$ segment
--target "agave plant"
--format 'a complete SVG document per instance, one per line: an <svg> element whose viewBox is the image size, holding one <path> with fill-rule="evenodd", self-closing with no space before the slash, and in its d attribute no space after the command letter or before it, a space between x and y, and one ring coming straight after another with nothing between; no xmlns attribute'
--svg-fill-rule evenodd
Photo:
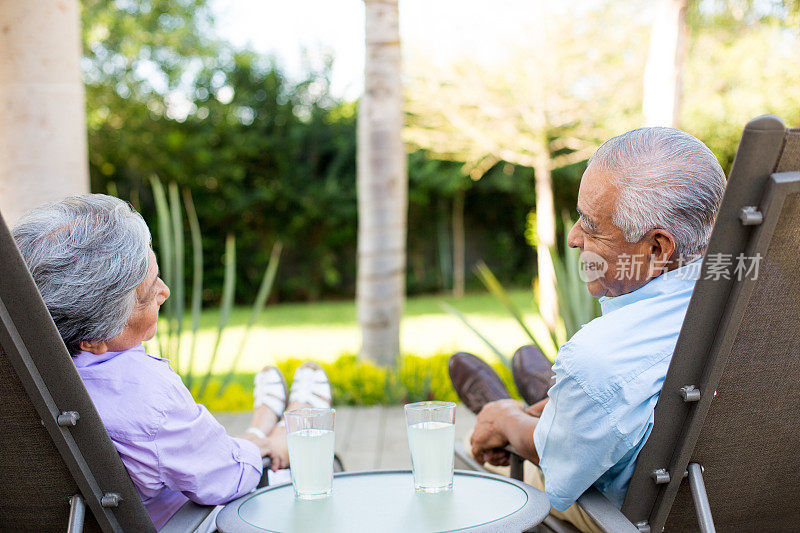
<svg viewBox="0 0 800 533"><path fill-rule="evenodd" d="M182 373L187 386L191 389L194 378L195 355L200 317L202 309L203 269L203 246L200 226L192 198L188 189L180 191L175 183L170 183L166 191L158 176L152 176L151 182L157 217L159 258L162 268L161 276L172 292L163 309L163 328L157 331L156 344L162 357L171 357L175 370ZM208 385L233 305L236 281L236 244L234 235L228 235L226 240L222 297L216 336L210 360L198 392L198 397L202 397ZM272 291L280 259L283 244L275 242L243 336L217 394L221 395L232 379L252 328L257 321ZM184 241L183 208L186 214L192 245L191 340L188 361L181 366L178 359L183 331L185 308Z"/></svg>
<svg viewBox="0 0 800 533"><path fill-rule="evenodd" d="M568 247L565 234L564 255L559 255L556 247L552 248L550 254L556 276L559 315L554 325L549 325L544 321L534 298L530 299L534 312L529 326L520 310L513 302L507 292L488 266L483 261L479 261L474 270L477 276L486 288L506 309L532 342L552 361L555 357L560 346L584 325L600 314L599 304L587 290L581 275L579 250ZM503 353L460 312L447 304L440 302L441 308L458 318L474 333L506 364L510 366L510 357ZM571 227L569 220L565 218L565 227Z"/></svg>

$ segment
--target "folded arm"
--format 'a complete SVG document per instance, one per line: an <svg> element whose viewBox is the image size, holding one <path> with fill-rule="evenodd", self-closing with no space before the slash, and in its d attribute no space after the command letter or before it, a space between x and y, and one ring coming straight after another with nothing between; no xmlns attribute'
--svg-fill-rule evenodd
<svg viewBox="0 0 800 533"><path fill-rule="evenodd" d="M508 455L503 448L509 444L523 457L538 465L539 458L534 445L533 436L534 430L539 420L538 416L547 400L542 401L525 410L519 402L512 400L499 400L485 405L479 414L471 439L473 457L480 463L488 462L497 465L503 465L508 464Z"/></svg>

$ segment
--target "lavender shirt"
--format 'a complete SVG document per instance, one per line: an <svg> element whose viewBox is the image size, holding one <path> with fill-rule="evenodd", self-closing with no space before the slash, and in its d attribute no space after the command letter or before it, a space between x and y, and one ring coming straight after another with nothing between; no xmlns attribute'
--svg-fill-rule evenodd
<svg viewBox="0 0 800 533"><path fill-rule="evenodd" d="M196 403L178 375L171 369L168 360L150 356L140 345L129 350L98 355L82 351L73 357L74 363L117 450L131 477L156 528L160 528L187 500L210 505L225 503L256 488L262 472L262 460L257 446L250 441L230 437L205 407Z"/></svg>

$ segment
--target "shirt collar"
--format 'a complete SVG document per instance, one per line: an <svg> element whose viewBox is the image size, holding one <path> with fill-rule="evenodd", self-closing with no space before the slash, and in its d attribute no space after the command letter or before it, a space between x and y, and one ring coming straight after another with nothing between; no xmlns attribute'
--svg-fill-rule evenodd
<svg viewBox="0 0 800 533"><path fill-rule="evenodd" d="M599 298L602 314L604 315L630 304L653 297L674 292L693 285L699 276L702 258L698 258L682 267L666 272L654 278L641 287L629 293L613 297L603 297Z"/></svg>
<svg viewBox="0 0 800 533"><path fill-rule="evenodd" d="M132 352L140 352L145 353L145 350L142 344L138 345L125 351L108 351L100 355L94 354L90 352L82 351L72 356L74 364L78 368L86 367L102 363L112 359L122 354Z"/></svg>

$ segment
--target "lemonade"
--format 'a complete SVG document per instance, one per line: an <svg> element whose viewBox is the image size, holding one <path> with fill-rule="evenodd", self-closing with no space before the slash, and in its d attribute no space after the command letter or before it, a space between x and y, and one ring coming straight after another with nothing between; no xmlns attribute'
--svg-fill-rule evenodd
<svg viewBox="0 0 800 533"><path fill-rule="evenodd" d="M438 492L452 488L453 479L454 455L455 425L451 423L430 421L413 424L408 427L408 436L412 462L415 488L424 492Z"/></svg>
<svg viewBox="0 0 800 533"><path fill-rule="evenodd" d="M297 497L303 499L313 499L326 497L331 494L333 474L334 442L334 431L317 429L303 429L288 434L287 437L292 479Z"/></svg>

